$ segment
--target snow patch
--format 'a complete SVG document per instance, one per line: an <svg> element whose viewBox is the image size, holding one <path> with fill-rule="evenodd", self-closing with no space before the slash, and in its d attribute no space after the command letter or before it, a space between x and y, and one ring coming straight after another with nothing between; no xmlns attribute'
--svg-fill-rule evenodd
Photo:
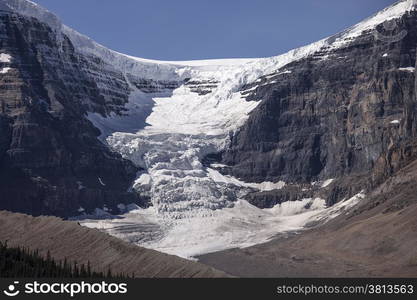
<svg viewBox="0 0 417 300"><path fill-rule="evenodd" d="M389 123L391 124L400 124L400 120L394 120Z"/></svg>
<svg viewBox="0 0 417 300"><path fill-rule="evenodd" d="M405 68L400 68L397 70L402 71L410 72L414 73L415 69L414 67L403 67Z"/></svg>
<svg viewBox="0 0 417 300"><path fill-rule="evenodd" d="M404 1L399 1L390 6L371 17L365 20L354 26L342 33L340 38L337 38L333 44L334 47L339 47L343 46L347 42L361 35L366 31L373 30L379 25L385 22L399 18L405 13L416 9L416 4L415 0L402 0Z"/></svg>
<svg viewBox="0 0 417 300"><path fill-rule="evenodd" d="M333 183L335 179L327 179L329 180L325 180L322 184L321 187L324 188L328 186Z"/></svg>
<svg viewBox="0 0 417 300"><path fill-rule="evenodd" d="M257 89L258 87L259 86L255 86L241 91L239 92L243 93L248 93L253 91Z"/></svg>
<svg viewBox="0 0 417 300"><path fill-rule="evenodd" d="M219 183L223 183L245 188L251 188L256 189L260 191L266 191L279 190L283 188L286 184L285 182L281 181L275 183L271 182L253 183L248 183L240 180L229 175L222 175L219 171L209 168L207 169L209 177L214 181Z"/></svg>
<svg viewBox="0 0 417 300"><path fill-rule="evenodd" d="M11 61L11 57L12 59L11 55L10 55L6 53L0 53L0 62L3 63L10 63Z"/></svg>
<svg viewBox="0 0 417 300"><path fill-rule="evenodd" d="M8 73L11 69L10 67L6 67L4 68L3 68L0 70L0 74L4 74Z"/></svg>
<svg viewBox="0 0 417 300"><path fill-rule="evenodd" d="M228 167L228 166L224 164L220 164L217 163L209 165L213 168L223 168Z"/></svg>
<svg viewBox="0 0 417 300"><path fill-rule="evenodd" d="M290 74L293 72L289 70L284 70L286 71L280 72L277 74L276 75Z"/></svg>
<svg viewBox="0 0 417 300"><path fill-rule="evenodd" d="M362 201L366 196L363 190L361 192L346 200L344 200L340 202L311 218L310 222L317 222L321 224L323 224L333 219L343 213L348 213L351 209Z"/></svg>

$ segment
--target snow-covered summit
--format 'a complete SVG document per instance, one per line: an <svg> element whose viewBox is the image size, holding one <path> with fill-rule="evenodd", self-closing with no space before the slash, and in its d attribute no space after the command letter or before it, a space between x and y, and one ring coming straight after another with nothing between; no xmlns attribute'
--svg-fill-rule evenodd
<svg viewBox="0 0 417 300"><path fill-rule="evenodd" d="M260 102L248 101L241 91L246 84L256 84L260 77L270 74L290 74L287 65L295 61L320 53L325 54L349 44L354 38L388 20L397 18L416 8L416 0L400 1L362 22L339 34L275 57L265 58L183 61L159 61L133 57L108 49L89 38L62 24L55 15L30 1L24 0L0 0L0 9L35 18L50 25L58 36L66 35L72 42L77 53L88 61L91 58L99 58L98 70L92 75L102 90L111 90L106 80L98 81L108 73L117 73L119 80L126 84L129 100L125 107L128 111L122 115L111 114L106 116L90 113L87 118L102 132L101 138L113 149L143 169L132 188L151 198L153 207L145 212L141 211L132 215L133 221L155 219L162 232L157 238L165 239L167 248L178 242L178 236L186 236L193 242L207 222L215 220L218 231L212 239L217 239L217 233L225 228L228 234L239 230L249 234L255 241L259 243L259 230L275 216L251 206L241 199L250 192L277 190L285 187L285 182L244 182L236 178L222 175L214 165L210 166L203 164L203 158L208 154L218 153L227 147L234 132L242 126ZM325 210L325 200L304 199L291 208L292 202L281 207L284 212L286 225L297 213L314 213L310 208ZM138 86L138 82L175 82L171 88L149 89L145 91ZM275 229L271 227L264 236L272 236ZM149 113L142 112L147 105L152 107ZM189 233L189 228L196 228L195 232ZM249 239L245 233L240 240ZM106 183L97 178L101 186ZM280 212L277 224L282 221ZM236 222L236 216L243 218ZM257 226L254 233L253 224Z"/></svg>
<svg viewBox="0 0 417 300"><path fill-rule="evenodd" d="M240 91L244 85L256 82L260 77L273 73L281 72L290 63L318 53L325 53L349 44L355 36L367 31L388 20L401 17L405 13L415 9L417 0L404 0L396 3L358 24L339 34L275 57L254 59L239 59L184 61L158 61L129 56L109 49L66 26L52 13L31 1L25 0L0 0L0 8L4 11L10 11L37 19L50 25L57 35L65 35L69 37L78 53L87 57L98 57L108 67L119 73L129 85L131 90L126 115L120 116L104 116L91 113L88 117L102 132L102 138L114 149L147 171L140 175L134 188L151 195L152 201L159 212L168 212L180 217L189 209L205 211L229 206L241 195L229 187L234 184L218 182L211 172L202 165L201 160L207 154L221 151L228 145L231 134L244 124L250 112L257 107L258 102L247 101ZM130 78L148 80L176 82L177 86L172 90L165 90L148 93L142 92ZM152 111L149 115L143 116L142 108L147 104L152 105ZM146 184L142 184L141 176L147 177ZM140 122L147 125L144 129L136 124ZM204 93L195 92L204 88ZM110 69L103 69L104 74Z"/></svg>
<svg viewBox="0 0 417 300"><path fill-rule="evenodd" d="M292 61L314 53L319 51L326 47L340 47L344 45L354 37L359 35L363 32L374 28L378 25L386 21L400 17L407 12L417 9L417 0L402 0L397 2L360 23L350 28L343 32L310 45L293 50L285 54L269 58L253 59L226 59L183 61L162 61L140 58L127 55L111 50L97 43L88 37L81 34L63 24L56 15L32 1L28 0L0 0L0 10L15 12L26 16L33 17L48 24L54 29L68 35L78 50L87 53L99 55L107 61L117 65L122 68L134 69L145 66L156 65L160 68L165 69L170 73L176 67L182 67L186 66L191 67L224 66L240 66L248 64L254 64L262 68L272 63L276 67L282 67L286 64Z"/></svg>
<svg viewBox="0 0 417 300"><path fill-rule="evenodd" d="M42 22L46 23L54 29L58 29L63 25L57 16L34 2L29 0L0 0L0 11L14 12L22 15L35 18Z"/></svg>

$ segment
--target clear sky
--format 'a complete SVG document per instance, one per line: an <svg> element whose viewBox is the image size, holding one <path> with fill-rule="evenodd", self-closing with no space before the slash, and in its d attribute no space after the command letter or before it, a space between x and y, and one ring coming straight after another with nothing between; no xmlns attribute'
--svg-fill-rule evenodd
<svg viewBox="0 0 417 300"><path fill-rule="evenodd" d="M214 58L263 57L277 55L336 33L358 22L395 2L395 0L33 0L59 16L64 23L110 48L123 53L145 58L168 60L185 60Z"/></svg>

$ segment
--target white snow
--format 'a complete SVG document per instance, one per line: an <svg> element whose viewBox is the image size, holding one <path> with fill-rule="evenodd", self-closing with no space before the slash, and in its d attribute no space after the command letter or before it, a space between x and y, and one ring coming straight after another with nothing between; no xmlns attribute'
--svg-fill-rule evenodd
<svg viewBox="0 0 417 300"><path fill-rule="evenodd" d="M11 69L10 67L6 67L4 68L3 68L0 70L0 74L4 74L8 73Z"/></svg>
<svg viewBox="0 0 417 300"><path fill-rule="evenodd" d="M386 53L381 56L383 57L388 57L388 53Z"/></svg>
<svg viewBox="0 0 417 300"><path fill-rule="evenodd" d="M232 205L232 199L236 198L236 193L240 195L241 191L230 191L230 187L224 183L214 181L210 176L210 172L202 165L201 160L205 155L218 152L225 148L230 139L230 134L242 125L248 117L249 112L257 106L259 102L247 102L237 90L233 91L238 70L233 67L226 66L219 68L205 68L193 70L192 80L209 80L214 78L224 86L216 89L210 94L202 96L192 92L187 86L183 85L166 95L151 95L154 103L153 111L146 119L147 126L139 131L127 130L111 133L111 129L116 127L117 123L113 117L108 119L100 117L102 122L98 124L90 115L89 118L109 136L105 140L111 148L132 161L138 166L146 170L145 174L140 174L134 184L134 188L142 194L151 195L152 202L158 212L166 214L166 218L176 218L191 217L197 214L210 215L213 209L225 208ZM271 188L272 184L265 184L266 189ZM231 193L235 196L230 199ZM238 185L233 188L237 190Z"/></svg>
<svg viewBox="0 0 417 300"><path fill-rule="evenodd" d="M285 70L285 71L280 72L276 75L290 74L293 72L289 70Z"/></svg>
<svg viewBox="0 0 417 300"><path fill-rule="evenodd" d="M255 90L260 86L256 86L249 88L245 90L242 90L241 93L247 93Z"/></svg>
<svg viewBox="0 0 417 300"><path fill-rule="evenodd" d="M399 18L405 13L416 9L416 0L408 0L400 1L379 12L373 16L337 35L310 45L297 49L276 57L261 59L231 59L209 60L187 61L160 61L129 56L108 49L85 36L62 24L55 15L31 1L25 0L2 0L0 9L17 12L23 15L34 17L48 24L58 32L60 31L69 36L77 49L79 51L100 56L104 60L121 69L133 71L140 71L147 77L151 77L156 74L160 80L165 74L172 78L173 74L179 74L187 70L183 69L179 72L178 67L206 68L207 67L230 67L246 65L253 69L254 65L260 65L265 72L266 68L270 71L277 70L290 62L315 53L325 48L333 47L341 47L345 45L355 37L366 31L375 29L376 26L386 21ZM268 74L273 72L266 72L262 75ZM260 70L256 73L263 73ZM273 69L267 65L273 66Z"/></svg>
<svg viewBox="0 0 417 300"><path fill-rule="evenodd" d="M415 69L415 67L403 67L405 68L400 68L397 70L403 71L410 72L414 73Z"/></svg>
<svg viewBox="0 0 417 300"><path fill-rule="evenodd" d="M220 164L217 163L209 165L213 168L223 168L228 167L228 166L224 164Z"/></svg>
<svg viewBox="0 0 417 300"><path fill-rule="evenodd" d="M336 179L327 179L329 180L325 180L322 184L321 187L324 188L328 186L332 183L334 183L332 182Z"/></svg>
<svg viewBox="0 0 417 300"><path fill-rule="evenodd" d="M86 37L65 26L61 30L70 37L79 52L97 56L125 74L132 74L147 79L174 80L180 83L186 78L196 82L218 82L210 94L202 95L192 92L188 86L182 84L172 92L145 94L139 91L133 85L126 116L113 115L105 117L93 113L87 116L102 132L101 139L115 151L145 170L139 176L132 187L140 193L151 197L153 208L144 210L134 210L121 219L103 220L98 222L90 221L86 225L107 228L111 234L130 240L140 245L187 257L201 253L237 246L244 246L263 242L280 231L300 229L310 217L325 208L315 209L318 203L325 205L323 201L304 200L297 203L284 204L271 210L260 210L241 200L244 195L254 190L267 191L284 188L285 182L248 183L229 176L225 176L213 168L205 168L201 162L205 155L222 151L230 142L230 135L243 125L251 112L257 107L258 102L248 102L242 94L254 92L256 86L241 92L242 86L259 81L260 77L291 73L284 67L291 62L319 53L320 59L333 59L328 53L335 48L345 46L356 36L391 18L398 18L406 7L401 2L338 35L275 57L255 59L239 59L172 62L148 60L124 55L105 48ZM299 214L295 213L307 201L312 201L317 204ZM151 114L147 116L140 115L145 105L153 105ZM129 234L118 230L126 224L135 225ZM144 233L141 228L147 224L154 224L154 231ZM332 183L330 179L321 184L325 187Z"/></svg>
<svg viewBox="0 0 417 300"><path fill-rule="evenodd" d="M80 207L78 210L78 212L82 213L86 210L82 207Z"/></svg>
<svg viewBox="0 0 417 300"><path fill-rule="evenodd" d="M400 120L394 120L389 123L393 124L400 124Z"/></svg>
<svg viewBox="0 0 417 300"><path fill-rule="evenodd" d="M3 63L10 63L11 61L11 57L12 59L11 55L10 55L6 53L0 53L0 62Z"/></svg>
<svg viewBox="0 0 417 300"><path fill-rule="evenodd" d="M333 45L337 47L341 46L350 40L361 35L364 31L374 30L378 25L388 21L400 18L403 14L409 11L415 10L417 4L416 0L402 0L404 1L399 1L390 6L371 17L367 19L352 27L346 31L342 33L342 37L337 39Z"/></svg>
<svg viewBox="0 0 417 300"><path fill-rule="evenodd" d="M142 174L135 182L135 186L137 183L137 185L146 186L150 186L151 184L151 180L152 182L151 176L148 174Z"/></svg>
<svg viewBox="0 0 417 300"><path fill-rule="evenodd" d="M253 183L248 183L228 175L222 175L219 171L209 168L208 169L208 174L210 178L214 181L218 183L223 183L233 185L237 187L248 188L252 188L261 191L266 191L279 190L283 188L286 184L285 182L281 181L275 183L271 182Z"/></svg>
<svg viewBox="0 0 417 300"><path fill-rule="evenodd" d="M269 210L261 210L240 199L252 190L267 191L284 188L285 183L281 181L276 182L248 183L203 166L201 161L208 154L217 153L229 146L231 134L244 124L259 102L247 101L240 91L243 86L257 82L262 76L291 73L285 67L290 63L313 55L320 59L332 59L331 51L347 45L355 37L388 20L398 18L407 11L414 9L415 0L401 1L353 27L337 35L271 58L186 61L179 62L150 60L129 56L110 50L87 37L62 24L56 16L32 2L23 0L1 0L0 10L12 10L24 15L35 17L48 24L56 31L58 40L65 35L69 37L78 53L88 56L99 57L108 70L122 73L130 85L131 92L124 116L113 115L103 116L90 112L87 117L101 132L100 139L111 148L143 169L133 186L139 193L150 195L153 207L145 210L135 209L118 219L84 222L89 226L105 228L112 234L144 246L187 257L197 254L237 246L241 247L266 241L278 232L300 229L319 212L328 213L322 199L306 199L292 203L286 203ZM172 91L162 91L147 94L140 91L128 80L129 75L145 79L174 81L179 83L179 87ZM186 78L196 82L218 82L210 94L202 95L193 92L183 83ZM96 208L95 215L101 218L110 217L103 209ZM138 226L129 233L118 230L127 224ZM356 203L356 197L332 212L339 213L351 203ZM143 112L152 107L150 116ZM153 224L151 230L144 230L149 224ZM98 178L99 183L104 186L102 179ZM252 92L256 87L245 91Z"/></svg>
<svg viewBox="0 0 417 300"><path fill-rule="evenodd" d="M82 225L103 230L110 234L130 242L133 242L145 247L187 258L191 258L203 254L233 248L242 248L247 247L268 241L279 233L302 230L304 226L311 222L326 222L351 208L364 198L364 194L358 194L352 198L327 209L324 200L319 198L283 203L270 209L259 209L240 199L233 207L214 211L211 216L180 219L168 221L156 213L153 207L143 210L135 210L114 219L94 220L87 220L81 221Z"/></svg>
<svg viewBox="0 0 417 300"><path fill-rule="evenodd" d="M323 224L333 219L339 215L343 213L350 213L350 210L361 202L361 200L365 199L366 194L365 196L364 190L356 195L349 199L345 200L342 201L320 213L316 215L309 220L311 222L318 222L321 224Z"/></svg>

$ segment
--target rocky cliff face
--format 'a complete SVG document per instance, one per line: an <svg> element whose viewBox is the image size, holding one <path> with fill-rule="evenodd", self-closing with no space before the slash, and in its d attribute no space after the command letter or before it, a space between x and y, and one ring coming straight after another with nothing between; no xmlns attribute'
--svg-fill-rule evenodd
<svg viewBox="0 0 417 300"><path fill-rule="evenodd" d="M314 55L287 65L285 69L260 78L258 82L244 87L249 92L246 99L261 101L246 123L233 137L230 148L224 152L222 162L229 166L223 171L248 181L283 180L287 182L305 183L332 178L345 178L355 176L365 176L366 180L356 186L357 191L367 186L374 186L400 167L413 150L410 145L416 137L416 92L415 75L417 36L417 13L412 11L391 22L391 27L383 23L374 30L366 31L351 41L347 47L319 51ZM346 191L339 193L333 189L329 202L336 201L346 197ZM277 199L269 201L270 206L285 199L278 195Z"/></svg>
<svg viewBox="0 0 417 300"><path fill-rule="evenodd" d="M88 211L98 207L115 210L118 203L142 203L135 193L127 192L135 176L138 169L118 154L112 152L96 138L101 134L85 117L87 111L105 114L112 112L120 113L128 99L129 87L121 73L110 71L103 72L103 62L97 59L92 60L75 53L73 46L68 38L57 35L51 27L33 18L24 17L16 13L2 12L0 16L0 74L0 208L15 211L27 212L35 215L50 214L65 216L77 214L80 207Z"/></svg>
<svg viewBox="0 0 417 300"><path fill-rule="evenodd" d="M281 202L320 197L330 205L363 189L371 189L405 164L414 154L415 126L417 18L414 0L400 1L369 19L335 36L277 57L261 59L183 62L160 62L131 57L111 51L65 26L51 13L26 0L0 0L0 172L1 208L39 214L73 215L99 207L119 212L116 204L135 202L145 206L148 200L155 206L158 213L168 213L167 219L211 215L214 210L233 206L237 199L245 198L258 207L271 207Z"/></svg>

